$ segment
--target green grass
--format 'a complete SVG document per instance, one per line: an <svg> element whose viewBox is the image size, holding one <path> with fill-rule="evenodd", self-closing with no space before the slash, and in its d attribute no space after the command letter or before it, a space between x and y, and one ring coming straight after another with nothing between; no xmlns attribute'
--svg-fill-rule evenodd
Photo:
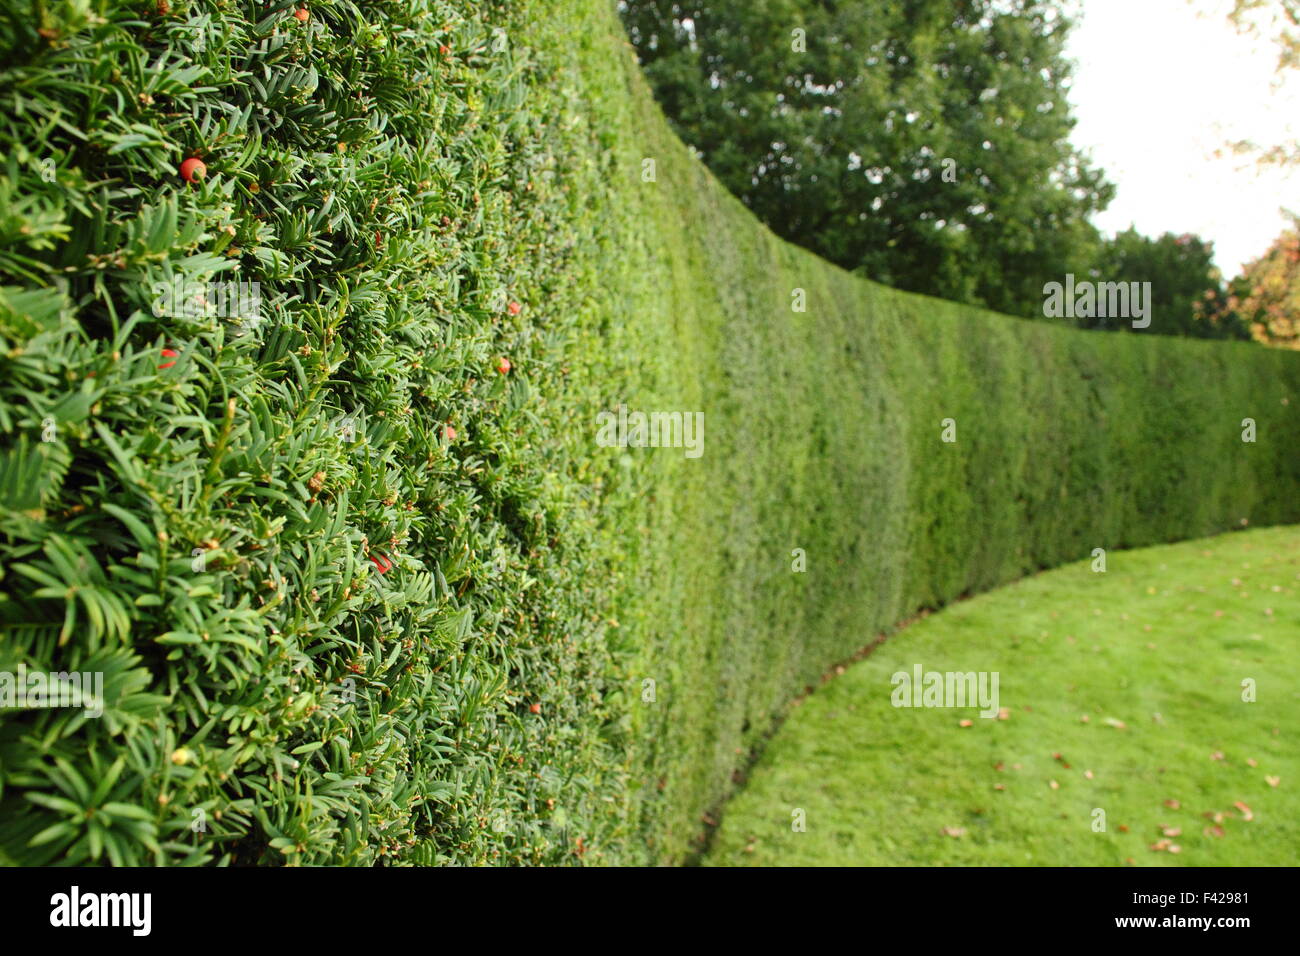
<svg viewBox="0 0 1300 956"><path fill-rule="evenodd" d="M1072 564L949 607L904 629L797 705L758 761L746 786L728 806L707 861L710 865L1291 865L1300 839L1300 754L1295 737L1300 715L1300 529L1287 526L1109 555L1106 573L1092 572L1090 562ZM998 671L1004 719L982 719L975 710L894 707L890 676L920 663L928 671ZM1255 680L1256 701L1243 702L1242 681ZM806 830L792 829L792 809L805 810ZM1093 831L1094 809L1105 811L1105 832ZM1165 838L1180 851L1150 849Z"/></svg>

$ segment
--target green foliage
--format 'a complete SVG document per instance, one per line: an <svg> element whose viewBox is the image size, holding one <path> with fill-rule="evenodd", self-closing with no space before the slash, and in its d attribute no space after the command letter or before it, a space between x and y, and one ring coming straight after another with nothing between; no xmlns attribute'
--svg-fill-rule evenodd
<svg viewBox="0 0 1300 956"><path fill-rule="evenodd" d="M1041 317L1042 285L1051 276L1086 270L1098 236L1086 218L1109 203L1114 188L1067 143L1073 122L1066 93L1070 71L1061 51L1070 22L1056 1L900 0L870 3L825 4L794 0L628 0L623 17L653 87L679 135L700 151L709 168L776 233L842 266L887 284L1028 317Z"/></svg>
<svg viewBox="0 0 1300 956"><path fill-rule="evenodd" d="M1152 333L1207 338L1250 339L1249 329L1228 309L1227 295L1221 275L1213 263L1213 244L1190 234L1177 235L1168 233L1154 239L1143 236L1131 228L1102 243L1092 275L1101 282L1151 282ZM1127 324L1127 320L1106 317L1077 320L1082 327L1117 329Z"/></svg>
<svg viewBox="0 0 1300 956"><path fill-rule="evenodd" d="M1088 552L1300 517L1298 357L1243 345L1085 334L898 292L854 278L771 235L690 156L655 107L611 8L579 1L313 3L304 22L287 3L0 2L0 507L0 668L104 673L104 716L37 708L0 713L0 858L19 862L372 864L675 862L693 852L702 814L730 791L733 772L791 697L826 667L914 611ZM705 455L596 446L596 412L616 406L706 413ZM262 322L153 308L178 275L261 282ZM191 185L177 171L194 156L208 173ZM790 573L790 549L807 549L809 572ZM937 440L944 417L957 419L958 444ZM1258 420L1259 443L1239 441L1245 416ZM792 289L807 292L808 312L790 312ZM642 180L643 159L657 159L657 180Z"/></svg>
<svg viewBox="0 0 1300 956"><path fill-rule="evenodd" d="M618 695L604 690L618 669L599 611L611 598L594 515L603 502L573 423L592 390L565 384L569 365L600 366L589 336L592 276L571 258L588 226L566 192L567 165L581 161L556 121L564 91L512 37L526 13L501 4L316 2L303 22L288 3L4 2L0 15L0 571L0 669L104 672L105 715L32 707L0 715L0 855L20 862L202 863L573 862L577 838L620 827ZM176 277L260 282L261 320L153 308ZM177 171L188 156L206 164L207 177L188 185ZM573 833L552 825L551 807L574 821Z"/></svg>

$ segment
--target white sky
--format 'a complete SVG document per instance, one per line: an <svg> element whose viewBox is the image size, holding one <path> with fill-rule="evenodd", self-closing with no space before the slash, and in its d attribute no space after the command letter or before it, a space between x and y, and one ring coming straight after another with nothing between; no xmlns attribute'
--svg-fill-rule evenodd
<svg viewBox="0 0 1300 956"><path fill-rule="evenodd" d="M1191 232L1215 241L1216 263L1228 279L1237 273L1242 263L1262 254L1286 226L1283 206L1300 213L1300 171L1259 170L1249 157L1232 155L1225 144L1241 138L1272 145L1296 136L1300 115L1300 76L1277 88L1276 51L1265 39L1239 35L1227 20L1228 0L1079 0L1081 19L1073 29L1066 53L1077 63L1070 97L1078 122L1071 141L1086 150L1117 187L1116 198L1093 222L1109 235L1133 225L1144 235Z"/></svg>

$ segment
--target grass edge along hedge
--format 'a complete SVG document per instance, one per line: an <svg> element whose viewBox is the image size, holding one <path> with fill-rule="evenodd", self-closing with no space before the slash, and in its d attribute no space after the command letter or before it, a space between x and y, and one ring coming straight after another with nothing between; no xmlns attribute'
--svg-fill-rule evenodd
<svg viewBox="0 0 1300 956"><path fill-rule="evenodd" d="M613 863L687 860L736 769L792 696L823 670L912 612L1091 552L1297 519L1297 358L1257 347L1074 332L899 293L857 279L773 238L674 139L646 90L610 7L570 0L502 4L320 2L299 20L288 5L66 2L35 18L27 5L4 0L0 37L11 52L0 89L5 205L0 261L0 669L105 670L105 716L32 709L0 716L0 860L169 863ZM148 292L180 270L261 280L272 310L264 327L241 336L229 321L153 316ZM704 453L597 447L597 411L616 407L705 412ZM179 163L200 150L210 175L192 187L178 177ZM942 419L956 420L957 442L940 442ZM1244 417L1256 420L1257 442L1240 441ZM791 312L793 289L805 290L807 312Z"/></svg>

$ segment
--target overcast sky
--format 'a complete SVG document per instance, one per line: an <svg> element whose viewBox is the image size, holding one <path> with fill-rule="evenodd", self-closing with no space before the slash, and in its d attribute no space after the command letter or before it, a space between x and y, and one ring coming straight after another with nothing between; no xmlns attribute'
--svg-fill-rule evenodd
<svg viewBox="0 0 1300 956"><path fill-rule="evenodd" d="M1231 6L1222 0L1079 0L1083 19L1075 27L1066 51L1077 63L1071 97L1078 123L1071 139L1086 150L1117 186L1116 199L1094 222L1107 234L1135 225L1144 235L1191 232L1215 241L1216 263L1230 279L1244 262L1261 254L1286 226L1282 206L1300 213L1300 172L1259 171L1254 163L1223 148L1235 138L1275 143L1296 135L1300 112L1300 83L1293 79L1277 90L1276 52L1266 41L1238 35L1222 13Z"/></svg>

